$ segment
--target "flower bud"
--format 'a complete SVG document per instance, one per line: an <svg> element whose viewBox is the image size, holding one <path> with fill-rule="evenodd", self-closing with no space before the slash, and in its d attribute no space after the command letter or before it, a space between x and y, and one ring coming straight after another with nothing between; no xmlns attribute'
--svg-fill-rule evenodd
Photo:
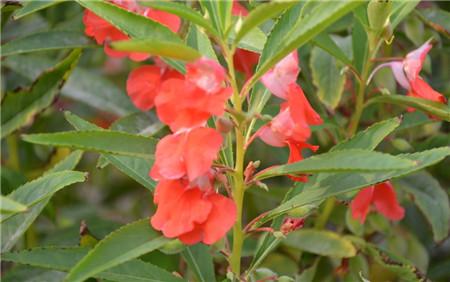
<svg viewBox="0 0 450 282"><path fill-rule="evenodd" d="M220 132L225 134L231 131L234 126L232 121L228 119L223 117L219 117L216 121L216 129Z"/></svg>
<svg viewBox="0 0 450 282"><path fill-rule="evenodd" d="M388 23L392 8L392 1L388 0L371 0L368 5L367 11L370 28L377 33L383 29Z"/></svg>
<svg viewBox="0 0 450 282"><path fill-rule="evenodd" d="M286 218L285 218L280 229L280 231L284 234L282 235L286 235L303 227L304 225L304 218L296 218L288 217Z"/></svg>

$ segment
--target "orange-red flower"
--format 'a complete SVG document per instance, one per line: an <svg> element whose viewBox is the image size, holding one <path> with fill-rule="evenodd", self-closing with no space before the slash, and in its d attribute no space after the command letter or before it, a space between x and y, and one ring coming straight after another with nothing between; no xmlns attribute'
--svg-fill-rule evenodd
<svg viewBox="0 0 450 282"><path fill-rule="evenodd" d="M158 183L155 192L154 201L157 206L157 210L151 219L151 223L154 228L163 232L164 236L171 238L177 237L184 243L189 245L201 242L208 244L212 244L220 240L233 225L236 219L236 208L234 202L230 199L212 190L206 190L196 185L192 186L186 180L163 180Z"/></svg>
<svg viewBox="0 0 450 282"><path fill-rule="evenodd" d="M104 50L107 55L111 57L121 58L126 56L135 61L142 61L148 58L150 56L145 53L117 51L110 48L107 43L117 41L129 39L127 38L129 37L105 20L89 10L84 10L83 22L85 26L85 34L94 38L98 44L104 44ZM166 26L173 31L176 32L179 28L181 21L177 16L164 12L142 7L137 4L135 0L122 1L114 0L112 3L131 12L137 13L148 17Z"/></svg>
<svg viewBox="0 0 450 282"><path fill-rule="evenodd" d="M288 88L291 84L295 83L300 70L297 51L294 51L288 55L280 61L261 78L262 83L275 95L280 98L285 99L287 98Z"/></svg>
<svg viewBox="0 0 450 282"><path fill-rule="evenodd" d="M199 127L194 129L173 134L168 135L161 139L157 145L155 155L155 161L149 175L155 180L170 179L178 179L187 176L190 181L192 181L208 172L211 167L213 160L215 160L222 144L222 138L221 134L212 128Z"/></svg>
<svg viewBox="0 0 450 282"><path fill-rule="evenodd" d="M310 149L314 152L319 149L319 146L316 146L303 142L288 141L288 144L290 152L288 160L287 164L288 163L292 163L297 162L303 160L302 150L306 148ZM287 176L294 181L301 182L307 182L309 178L305 175L298 175L296 176L290 175Z"/></svg>
<svg viewBox="0 0 450 282"><path fill-rule="evenodd" d="M404 209L399 204L393 187L391 183L388 181L380 184L367 187L361 190L352 201L350 205L352 216L353 218L358 220L363 224L372 205L373 204L376 210L387 218L395 221L400 220L404 217Z"/></svg>
<svg viewBox="0 0 450 282"><path fill-rule="evenodd" d="M183 75L180 73L167 67L162 67L155 65L144 65L135 69L129 74L126 87L128 96L130 97L134 105L139 109L143 111L146 111L150 109L154 106L154 101L159 92L163 82L171 78L178 78L182 79Z"/></svg>

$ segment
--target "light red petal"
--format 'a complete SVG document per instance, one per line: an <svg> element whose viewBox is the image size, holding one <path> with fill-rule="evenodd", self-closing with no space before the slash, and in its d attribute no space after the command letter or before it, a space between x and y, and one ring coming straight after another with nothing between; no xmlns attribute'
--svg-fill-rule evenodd
<svg viewBox="0 0 450 282"><path fill-rule="evenodd" d="M360 191L358 193L355 197L351 202L350 205L351 212L354 219L358 220L362 223L364 223L367 215L368 214L373 197L374 192L374 188L373 186L369 186L369 187L364 188Z"/></svg>
<svg viewBox="0 0 450 282"><path fill-rule="evenodd" d="M154 100L159 91L161 84L161 76L162 70L158 66L152 65L145 65L139 67L135 69L129 74L126 87L128 96L130 97L133 103L137 108L141 110L146 111L150 109L154 106Z"/></svg>
<svg viewBox="0 0 450 282"><path fill-rule="evenodd" d="M208 217L207 221L203 225L204 233L203 242L206 244L213 244L219 240L224 237L234 224L236 220L236 207L234 201L231 199L219 194L213 194L208 196L208 200L213 204L211 212Z"/></svg>
<svg viewBox="0 0 450 282"><path fill-rule="evenodd" d="M390 182L385 182L380 184L375 185L373 196L374 204L377 210L386 217L390 219L395 221L400 220L404 217L405 212L403 207L401 207L397 200L397 198L393 187Z"/></svg>

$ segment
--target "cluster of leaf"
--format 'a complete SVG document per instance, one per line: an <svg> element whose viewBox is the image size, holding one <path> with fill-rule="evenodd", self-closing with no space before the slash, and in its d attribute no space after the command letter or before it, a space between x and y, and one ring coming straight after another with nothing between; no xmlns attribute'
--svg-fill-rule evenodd
<svg viewBox="0 0 450 282"><path fill-rule="evenodd" d="M100 15L133 39L113 46L117 49L148 52L161 56L174 68L184 71L184 61L204 55L217 59L212 39L226 37L233 45L262 54L255 73L248 83L253 84L278 61L293 50L299 49L302 68L300 82L311 102L325 119L324 125L315 129L315 141L324 153L295 164L274 167L258 174L258 180L289 173L312 173L309 183L294 186L285 179L268 179L269 192L252 187L246 195L246 216L248 220L266 212L256 223L254 227L270 224L275 231L279 229L284 216L307 217L306 227L285 237L276 232L258 236L249 236L244 247L245 276L252 280L269 279L283 281L329 281L335 279L350 281L424 280L428 277L444 281L450 278L450 254L447 247L450 216L448 197L450 141L448 125L419 112L405 114L402 118L391 118L404 112L406 105L449 121L450 112L448 107L400 95L376 95L368 100L362 124L374 124L350 139L344 139L343 128L354 105L352 72L361 73L368 50L368 21L365 3L358 1L320 2L308 1L300 2L248 3L251 13L233 29L230 1L190 3L142 1L147 5L176 14L184 20L184 36L179 36L153 21L124 11L106 2L79 0L75 2L52 1L2 2L2 142L1 251L6 273L2 278L6 281L82 281L92 277L107 281L214 281L227 278L226 259L220 251L224 246L181 246L178 241L166 239L149 227L148 220L154 183L148 176L157 139L168 132L151 113L137 112L124 93L124 80L132 65L128 62L106 61L102 50L84 36L81 18L84 6ZM448 48L448 13L432 3L427 9L417 9L418 1L394 1L391 18L396 43L405 51L433 36L443 48ZM348 202L359 188L392 179L408 215L400 224L393 224L378 215L370 215L364 225L352 219L347 207ZM446 94L450 88L447 82L448 54L436 51L433 56L433 83ZM249 113L273 114L271 95L258 84L251 91ZM285 162L287 155L256 142L247 155L248 160L261 159L264 165ZM374 82L391 93L397 93L391 73L379 73ZM392 57L394 46L386 44L382 53ZM252 134L259 121L252 120L248 134ZM78 231L81 220L86 220L88 227ZM84 154L79 168L90 173L74 171ZM76 182L74 189L59 191ZM374 152L375 148L396 156ZM231 155L225 150L223 154L226 160ZM431 172L423 169L433 165Z"/></svg>

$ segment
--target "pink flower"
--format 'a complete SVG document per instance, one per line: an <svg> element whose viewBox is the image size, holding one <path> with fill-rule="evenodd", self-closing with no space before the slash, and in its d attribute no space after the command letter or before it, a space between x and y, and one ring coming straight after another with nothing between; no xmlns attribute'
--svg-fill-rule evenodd
<svg viewBox="0 0 450 282"><path fill-rule="evenodd" d="M288 88L292 83L295 83L300 70L298 63L298 59L297 50L288 55L279 62L262 77L261 81L271 92L273 94L280 98L285 99L287 98Z"/></svg>
<svg viewBox="0 0 450 282"><path fill-rule="evenodd" d="M350 205L352 216L353 218L358 220L363 224L367 215L372 204L374 205L376 210L387 218L396 221L401 220L404 216L404 209L399 204L393 187L391 183L389 181L367 187L361 190L352 201Z"/></svg>

